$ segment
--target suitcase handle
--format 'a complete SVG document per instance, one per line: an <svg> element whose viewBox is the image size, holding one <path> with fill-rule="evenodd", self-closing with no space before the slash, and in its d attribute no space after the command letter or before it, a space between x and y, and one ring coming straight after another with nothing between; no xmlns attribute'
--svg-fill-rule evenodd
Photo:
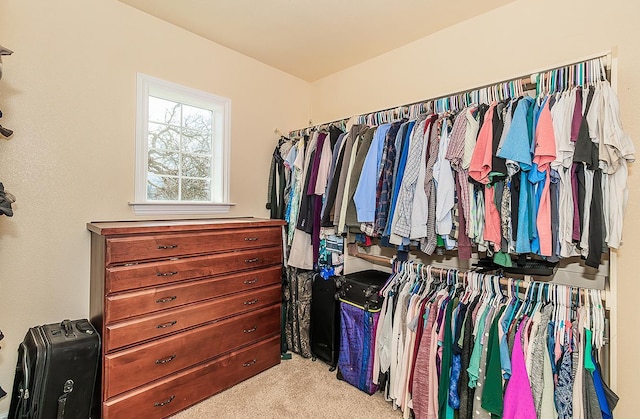
<svg viewBox="0 0 640 419"><path fill-rule="evenodd" d="M65 335L65 337L69 338L71 336L75 338L76 336L74 332L73 331L73 326L71 321L67 319L66 319L61 322L61 327L64 331Z"/></svg>

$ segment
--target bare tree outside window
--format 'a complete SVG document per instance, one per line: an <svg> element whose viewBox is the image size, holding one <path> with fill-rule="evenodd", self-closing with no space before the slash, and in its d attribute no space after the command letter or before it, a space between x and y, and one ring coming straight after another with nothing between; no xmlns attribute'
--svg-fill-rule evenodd
<svg viewBox="0 0 640 419"><path fill-rule="evenodd" d="M158 201L211 201L211 179L212 175L214 119L213 111L156 97L149 96L148 153L147 199Z"/></svg>

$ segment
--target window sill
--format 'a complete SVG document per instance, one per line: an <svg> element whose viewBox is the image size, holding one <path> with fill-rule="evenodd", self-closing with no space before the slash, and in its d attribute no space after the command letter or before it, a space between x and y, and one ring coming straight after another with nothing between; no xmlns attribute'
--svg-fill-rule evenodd
<svg viewBox="0 0 640 419"><path fill-rule="evenodd" d="M133 208L135 215L192 215L219 214L228 213L230 209L236 203L193 203L165 202L130 202L129 205Z"/></svg>

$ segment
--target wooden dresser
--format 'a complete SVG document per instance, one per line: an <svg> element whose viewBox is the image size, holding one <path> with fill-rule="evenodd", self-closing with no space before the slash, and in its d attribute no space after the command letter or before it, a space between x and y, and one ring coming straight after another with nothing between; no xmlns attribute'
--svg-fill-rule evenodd
<svg viewBox="0 0 640 419"><path fill-rule="evenodd" d="M161 418L175 413L279 363L280 353L282 221L238 218L196 220L110 222L89 223L87 227L91 232L91 266L90 309L91 321L102 335L101 413L103 418ZM211 412L213 418L222 412Z"/></svg>

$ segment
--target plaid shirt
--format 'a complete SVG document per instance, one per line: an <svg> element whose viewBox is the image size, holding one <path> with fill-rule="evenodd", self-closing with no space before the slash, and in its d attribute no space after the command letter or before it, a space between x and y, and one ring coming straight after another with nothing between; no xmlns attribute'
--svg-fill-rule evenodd
<svg viewBox="0 0 640 419"><path fill-rule="evenodd" d="M375 225L372 223L361 223L360 226L360 230L365 234L368 236L373 237L377 237L377 234L375 230Z"/></svg>
<svg viewBox="0 0 640 419"><path fill-rule="evenodd" d="M426 170L425 182L424 186L428 201L427 234L426 238L422 242L422 251L431 256L437 245L436 224L436 196L435 185L433 175L433 167L437 161L440 138L440 132L444 118L439 118L434 124L432 128L429 140L429 151Z"/></svg>
<svg viewBox="0 0 640 419"><path fill-rule="evenodd" d="M379 236L382 234L386 227L390 204L391 200L395 160L396 160L396 154L395 139L402 122L394 122L391 126L385 139L385 144L383 149L382 166L381 173L376 192L377 197L376 202L376 207L375 230Z"/></svg>
<svg viewBox="0 0 640 419"><path fill-rule="evenodd" d="M411 229L411 219L414 195L419 172L420 171L421 153L423 147L425 135L426 115L419 117L411 133L408 154L403 176L398 195L396 206L398 213L397 219L392 232L402 237L409 238Z"/></svg>
<svg viewBox="0 0 640 419"><path fill-rule="evenodd" d="M457 197L458 216L464 217L465 223L465 232L461 232L467 237L469 237L469 221L471 203L470 199L468 183L468 170L463 168L463 162L465 150L465 142L467 130L467 108L459 113L454 122L452 130L450 142L446 157L450 162L457 175L456 180L459 186L459 193ZM463 238L464 244L468 241Z"/></svg>

